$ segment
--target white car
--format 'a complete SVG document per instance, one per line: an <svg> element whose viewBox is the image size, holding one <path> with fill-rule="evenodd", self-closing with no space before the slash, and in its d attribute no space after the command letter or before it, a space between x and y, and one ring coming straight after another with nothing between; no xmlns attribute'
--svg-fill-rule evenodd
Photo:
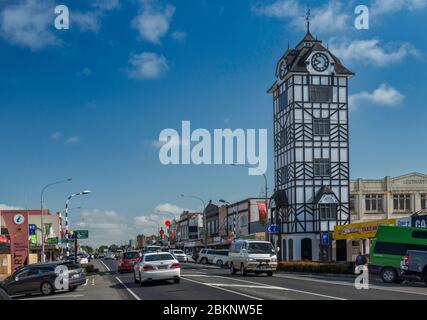
<svg viewBox="0 0 427 320"><path fill-rule="evenodd" d="M81 265L85 265L89 264L89 261L87 257L81 256L83 257L78 257L78 263Z"/></svg>
<svg viewBox="0 0 427 320"><path fill-rule="evenodd" d="M180 262L188 262L188 258L184 251L176 249L171 249L169 252Z"/></svg>
<svg viewBox="0 0 427 320"><path fill-rule="evenodd" d="M134 265L134 279L135 283L140 283L141 287L145 282L156 280L173 280L175 284L180 282L180 275L181 267L179 262L171 253L165 252L155 252L153 253L148 253L144 254L139 262Z"/></svg>

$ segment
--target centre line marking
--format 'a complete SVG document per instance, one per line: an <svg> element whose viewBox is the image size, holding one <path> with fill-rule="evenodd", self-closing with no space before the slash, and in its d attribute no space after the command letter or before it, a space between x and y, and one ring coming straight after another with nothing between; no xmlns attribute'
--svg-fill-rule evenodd
<svg viewBox="0 0 427 320"><path fill-rule="evenodd" d="M235 294L236 295L240 295L251 299L258 300L262 300L264 299L253 296L245 294L231 290L224 288L201 282L186 278L181 276L182 279L195 283L203 285L220 290Z"/></svg>
<svg viewBox="0 0 427 320"><path fill-rule="evenodd" d="M111 271L109 267L101 260L99 260L104 266L108 271Z"/></svg>
<svg viewBox="0 0 427 320"><path fill-rule="evenodd" d="M286 290L295 292L300 293L317 296L336 300L346 300L348 299L338 297L321 294L312 292L295 289L284 287L278 287L284 289L282 290ZM234 281L246 283L258 285L263 285L263 283L256 282L245 280L234 278L221 276L215 275L210 276L206 275L195 275L192 277L215 277L230 280L234 280Z"/></svg>

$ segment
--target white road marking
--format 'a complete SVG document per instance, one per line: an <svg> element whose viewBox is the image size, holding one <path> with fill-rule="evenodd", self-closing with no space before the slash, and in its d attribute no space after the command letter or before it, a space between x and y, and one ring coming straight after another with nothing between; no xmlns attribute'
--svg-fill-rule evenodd
<svg viewBox="0 0 427 320"><path fill-rule="evenodd" d="M101 260L99 260L104 266L108 271L111 271L109 267Z"/></svg>
<svg viewBox="0 0 427 320"><path fill-rule="evenodd" d="M245 294L231 290L224 288L201 282L186 278L181 276L181 279L203 285L213 288L231 293L242 296L252 299L257 300L262 300L264 299L253 296Z"/></svg>
<svg viewBox="0 0 427 320"><path fill-rule="evenodd" d="M346 286L354 287L354 283L348 283L336 281L331 281L319 279L304 277L281 275L276 274L275 277L286 278L297 280L301 280L315 282L331 284ZM396 292L411 294L427 296L427 293L409 291L390 288L387 288L370 284L368 289L373 289L380 290Z"/></svg>
<svg viewBox="0 0 427 320"><path fill-rule="evenodd" d="M141 298L140 298L132 291L122 282L120 278L116 277L115 277L119 283L123 285L123 287L137 300L141 300Z"/></svg>
<svg viewBox="0 0 427 320"><path fill-rule="evenodd" d="M278 287L283 289L281 290L285 290L304 294L317 296L336 300L346 300L348 299L333 296L316 293L312 292L295 289L284 287ZM245 280L234 278L227 277L216 275L192 275L195 277L214 277L241 282L246 283L258 285L262 285L262 283Z"/></svg>

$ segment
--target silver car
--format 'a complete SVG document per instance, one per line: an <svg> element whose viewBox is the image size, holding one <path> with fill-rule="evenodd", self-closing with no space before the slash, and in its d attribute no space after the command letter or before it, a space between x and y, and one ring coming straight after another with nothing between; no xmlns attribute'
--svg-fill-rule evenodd
<svg viewBox="0 0 427 320"><path fill-rule="evenodd" d="M176 249L173 249L169 251L179 262L188 262L188 258L184 251Z"/></svg>

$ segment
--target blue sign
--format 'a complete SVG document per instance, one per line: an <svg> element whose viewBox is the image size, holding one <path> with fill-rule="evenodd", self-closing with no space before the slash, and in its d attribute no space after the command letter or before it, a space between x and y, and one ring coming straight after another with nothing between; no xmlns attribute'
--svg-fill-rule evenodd
<svg viewBox="0 0 427 320"><path fill-rule="evenodd" d="M30 236L35 235L36 235L36 225L34 224L29 224L29 234Z"/></svg>
<svg viewBox="0 0 427 320"><path fill-rule="evenodd" d="M324 245L329 245L329 235L328 233L324 233L322 234L321 235L321 244Z"/></svg>
<svg viewBox="0 0 427 320"><path fill-rule="evenodd" d="M270 233L279 233L279 226L274 224L271 225L267 227L267 232Z"/></svg>

